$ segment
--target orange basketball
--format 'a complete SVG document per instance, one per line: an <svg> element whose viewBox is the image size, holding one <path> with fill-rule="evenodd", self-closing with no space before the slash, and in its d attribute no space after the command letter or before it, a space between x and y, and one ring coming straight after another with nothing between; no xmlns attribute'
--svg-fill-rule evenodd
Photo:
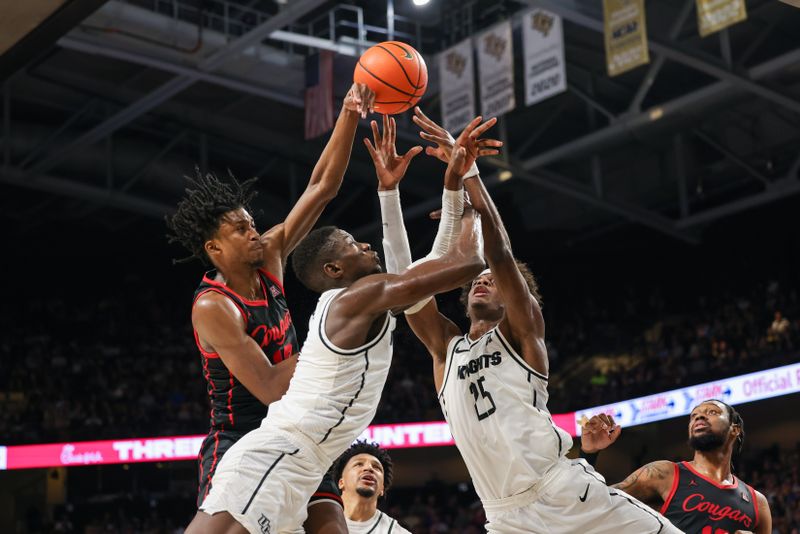
<svg viewBox="0 0 800 534"><path fill-rule="evenodd" d="M399 114L414 106L424 94L428 80L427 68L424 59L415 49L406 43L395 41L388 41L377 44L364 52L357 63L354 74L354 82L367 84L376 94L374 110L383 114Z"/></svg>

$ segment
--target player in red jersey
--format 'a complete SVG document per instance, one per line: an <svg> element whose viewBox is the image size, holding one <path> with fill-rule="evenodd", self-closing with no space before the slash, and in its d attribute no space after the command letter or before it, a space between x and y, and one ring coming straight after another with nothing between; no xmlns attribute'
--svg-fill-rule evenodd
<svg viewBox="0 0 800 534"><path fill-rule="evenodd" d="M711 399L701 403L692 410L689 418L688 443L694 452L693 460L676 463L664 460L652 462L640 468L614 487L620 489L659 510L676 526L688 534L772 534L772 521L769 505L765 496L733 475L731 461L734 450L740 451L744 440L743 419L733 407L719 400ZM585 453L594 454L612 444L620 434L620 429L609 415L600 415L592 418L583 429L581 450Z"/></svg>
<svg viewBox="0 0 800 534"><path fill-rule="evenodd" d="M171 239L190 250L191 256L211 264L216 270L206 273L195 295L192 311L192 321L196 343L203 359L203 369L211 404L210 431L201 448L198 507L209 493L213 475L221 457L242 436L260 425L270 403L281 398L286 391L295 367L299 345L283 290L283 275L289 255L315 224L327 204L335 197L347 168L359 117L372 110L375 95L365 84L354 84L345 97L343 106L329 141L314 168L308 186L284 220L260 235L247 208L254 194L251 190L255 179L240 183L234 179L223 181L211 174L190 179L190 185L175 214L167 220ZM305 525L307 531L346 532L340 497L333 482L327 479L310 501L308 519Z"/></svg>

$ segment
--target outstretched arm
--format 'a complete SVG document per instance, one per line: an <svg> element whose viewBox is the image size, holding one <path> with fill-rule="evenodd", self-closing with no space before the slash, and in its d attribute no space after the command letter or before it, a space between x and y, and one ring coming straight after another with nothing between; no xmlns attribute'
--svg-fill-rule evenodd
<svg viewBox="0 0 800 534"><path fill-rule="evenodd" d="M481 215L484 237L484 253L496 286L503 300L505 311L505 317L499 326L501 330L533 369L547 377L548 371L548 363L544 335L544 322L540 306L530 293L527 283L517 265L511 249L509 238L498 211L482 182L479 175L465 180L465 188L477 212Z"/></svg>
<svg viewBox="0 0 800 534"><path fill-rule="evenodd" d="M265 405L280 399L287 390L297 359L296 354L273 367L256 341L248 335L243 327L243 318L234 304L224 296L212 292L200 297L194 305L192 313L192 322L200 342L206 351L218 353L223 362L237 380Z"/></svg>
<svg viewBox="0 0 800 534"><path fill-rule="evenodd" d="M411 254L403 219L398 186L403 178L412 159L422 151L422 146L415 146L402 156L397 153L395 144L396 134L396 123L394 119L383 115L383 135L379 130L376 121L371 121L371 127L373 132L374 146L367 138L363 139L374 164L378 181L378 192L382 220L384 257L386 272L396 274L406 269L411 263Z"/></svg>
<svg viewBox="0 0 800 534"><path fill-rule="evenodd" d="M374 103L374 94L365 84L353 84L344 100L343 106L329 140L312 172L308 185L283 222L273 227L262 235L261 240L265 249L266 267L272 274L282 280L283 273L287 257L315 224L327 204L336 196L348 165L359 116L366 116L367 111L371 111Z"/></svg>
<svg viewBox="0 0 800 534"><path fill-rule="evenodd" d="M367 330L354 325L365 326L371 324L374 319L387 311L398 312L429 296L454 289L476 276L484 266L478 229L478 222L471 211L466 216L458 242L452 251L444 257L413 266L399 275L377 274L361 278L343 292L333 301L326 325L327 332L335 332L336 338L331 338L341 349L359 345L354 332L363 332ZM451 164L448 168L449 173L455 167ZM463 148L459 156L463 158Z"/></svg>
<svg viewBox="0 0 800 534"><path fill-rule="evenodd" d="M455 146L464 147L464 158L455 165L452 172L445 174L442 214L438 233L431 252L427 258L433 259L447 253L452 242L460 229L460 213L454 213L456 200L464 201L462 193L464 177L477 174L476 159L481 156L497 154L502 142L494 139L476 139L496 123L496 119L491 119L483 124L480 116L473 119L456 139L446 130L424 115L419 108L415 108L414 122L423 130L419 133L424 139L436 143L436 147L426 147L426 153L450 164ZM451 321L439 312L434 298L420 308L416 306L406 311L407 321L417 337L422 341L434 359L434 379L440 378L441 367L445 361L447 345L452 338L461 334L460 329ZM470 134L477 131L476 138L470 138Z"/></svg>
<svg viewBox="0 0 800 534"><path fill-rule="evenodd" d="M453 251L446 256L413 266L398 275L386 274L375 274L360 279L350 286L336 298L331 307L345 322L356 317L365 318L378 316L387 311L400 311L424 298L459 287L476 276L484 266L483 259L480 253L479 232L476 226L480 223L471 210L465 217L460 237ZM330 330L334 330L330 316L327 323Z"/></svg>

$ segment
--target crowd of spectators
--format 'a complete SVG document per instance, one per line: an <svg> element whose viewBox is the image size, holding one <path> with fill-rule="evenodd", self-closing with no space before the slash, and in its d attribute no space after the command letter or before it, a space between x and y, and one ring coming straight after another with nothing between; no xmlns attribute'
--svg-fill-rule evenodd
<svg viewBox="0 0 800 534"><path fill-rule="evenodd" d="M194 513L194 496L182 490L169 489L165 491L124 491L83 496L57 508L51 520L33 508L26 519L28 533L49 532L95 534L117 533L130 534L181 534ZM394 487L378 506L416 534L443 534L447 533L478 534L484 531L485 513L470 483L447 484L437 480L430 480L421 487ZM737 469L737 475L763 493L769 502L773 519L773 534L800 534L800 443L793 449L780 449L776 446L747 455Z"/></svg>
<svg viewBox="0 0 800 534"><path fill-rule="evenodd" d="M796 361L800 347L800 304L796 287L774 281L756 283L747 291L739 294L727 293L699 297L688 312L672 313L663 309L648 322L645 328L627 338L627 343L618 345L616 353L598 354L596 350L570 355L572 364L590 358L593 365L586 366L580 377L551 381L551 406L566 410L578 409L773 367ZM564 371L563 360L556 368Z"/></svg>
<svg viewBox="0 0 800 534"><path fill-rule="evenodd" d="M194 346L186 302L161 299L154 289L142 290L141 280L132 274L120 283L116 295L99 299L71 299L57 296L20 301L1 318L8 334L0 338L0 425L4 429L3 444L202 433L207 432L208 402L198 354ZM582 313L569 315L551 303L545 305L551 363L551 412L583 408L795 361L800 345L800 306L796 288L784 282L755 283L744 292L701 296L685 313L667 310L657 292L637 301L632 294L621 299L622 310L610 313L590 301L576 306ZM430 358L402 320L396 333L394 363L375 422L401 422L442 419L433 385ZM443 299L441 306L448 315L462 321L465 315L455 298ZM295 314L295 321L302 339L306 318Z"/></svg>

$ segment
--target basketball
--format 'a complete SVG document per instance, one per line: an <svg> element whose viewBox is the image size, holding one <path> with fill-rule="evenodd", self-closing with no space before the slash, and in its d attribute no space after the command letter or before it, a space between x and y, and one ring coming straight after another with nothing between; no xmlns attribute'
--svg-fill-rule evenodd
<svg viewBox="0 0 800 534"><path fill-rule="evenodd" d="M365 51L359 59L354 72L354 82L367 84L376 94L374 110L379 113L392 115L402 113L414 106L424 94L427 86L428 78L427 68L424 59L414 48L405 43L397 41L388 41L377 44Z"/></svg>

